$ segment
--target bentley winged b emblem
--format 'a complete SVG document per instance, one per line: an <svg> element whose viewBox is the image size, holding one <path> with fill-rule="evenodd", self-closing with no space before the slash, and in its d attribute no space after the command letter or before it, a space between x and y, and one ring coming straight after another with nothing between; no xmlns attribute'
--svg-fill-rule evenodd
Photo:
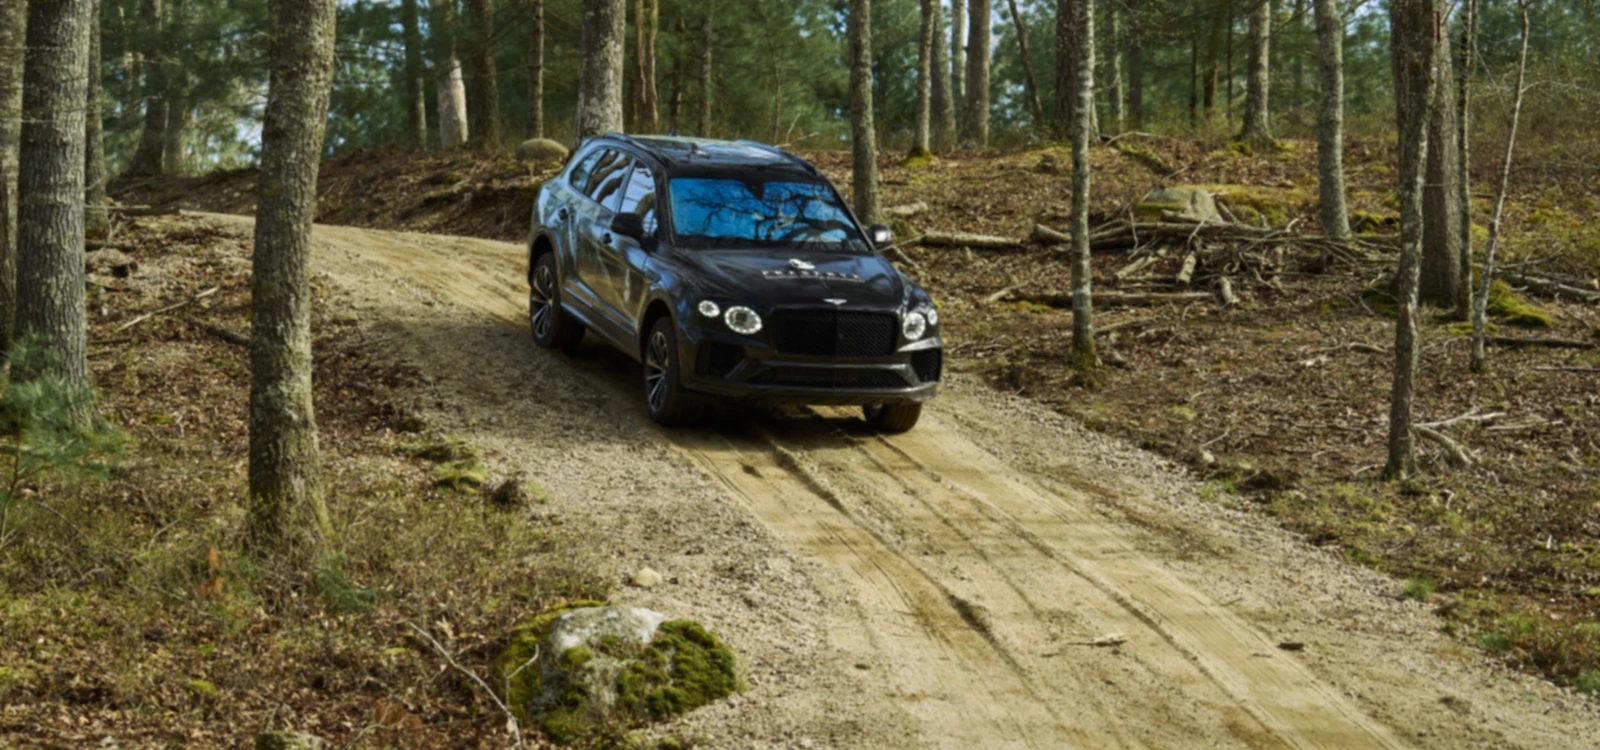
<svg viewBox="0 0 1600 750"><path fill-rule="evenodd" d="M810 271L815 269L815 265L811 263L798 259L789 259L789 267L794 270L803 271Z"/></svg>
<svg viewBox="0 0 1600 750"><path fill-rule="evenodd" d="M824 298L823 301L836 306L841 306L847 302L847 300L838 298Z"/></svg>

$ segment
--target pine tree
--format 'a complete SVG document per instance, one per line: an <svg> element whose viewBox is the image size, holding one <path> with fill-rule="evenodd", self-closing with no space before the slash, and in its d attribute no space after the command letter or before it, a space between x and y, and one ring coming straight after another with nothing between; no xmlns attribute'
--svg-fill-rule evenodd
<svg viewBox="0 0 1600 750"><path fill-rule="evenodd" d="M1320 105L1318 124L1318 163L1319 213L1323 234L1344 240L1350 236L1342 159L1344 110L1343 51L1344 25L1335 0L1314 0L1319 53Z"/></svg>
<svg viewBox="0 0 1600 750"><path fill-rule="evenodd" d="M1091 137L1094 102L1094 65L1093 0L1075 0L1074 15L1077 79L1071 125L1072 173L1071 221L1070 228L1072 251L1072 298L1073 332L1071 347L1071 364L1081 372L1092 371L1098 364L1093 332L1092 277L1088 224L1090 180L1089 147Z"/></svg>
<svg viewBox="0 0 1600 750"><path fill-rule="evenodd" d="M24 2L0 2L0 371L4 370L4 364L13 345L17 287L17 197L22 99L22 83L28 3Z"/></svg>
<svg viewBox="0 0 1600 750"><path fill-rule="evenodd" d="M124 173L127 178L159 176L165 164L163 154L166 143L165 131L168 119L164 17L162 0L141 0L139 22L143 30L146 44L142 51L142 65L143 79L141 90L144 95L144 117L142 133L136 149Z"/></svg>
<svg viewBox="0 0 1600 750"><path fill-rule="evenodd" d="M582 46L575 134L575 145L580 145L584 139L623 130L623 67L626 8L623 0L583 0Z"/></svg>
<svg viewBox="0 0 1600 750"><path fill-rule="evenodd" d="M848 19L850 78L851 134L853 162L852 181L853 205L857 218L864 223L871 224L876 222L880 211L877 180L876 156L877 152L873 116L873 104L871 14L870 0L850 0Z"/></svg>
<svg viewBox="0 0 1600 750"><path fill-rule="evenodd" d="M1249 40L1248 69L1245 104L1242 129L1238 136L1239 140L1254 145L1270 144L1273 140L1269 117L1271 8L1268 0L1256 0L1249 17Z"/></svg>
<svg viewBox="0 0 1600 750"><path fill-rule="evenodd" d="M990 0L972 0L968 9L969 33L967 45L966 98L965 116L962 125L965 129L963 140L969 146L982 148L988 146L990 125L991 13Z"/></svg>
<svg viewBox="0 0 1600 750"><path fill-rule="evenodd" d="M422 149L428 146L427 112L423 66L423 44L420 29L418 0L402 0L402 22L404 50L404 103L408 124L408 137L413 147Z"/></svg>

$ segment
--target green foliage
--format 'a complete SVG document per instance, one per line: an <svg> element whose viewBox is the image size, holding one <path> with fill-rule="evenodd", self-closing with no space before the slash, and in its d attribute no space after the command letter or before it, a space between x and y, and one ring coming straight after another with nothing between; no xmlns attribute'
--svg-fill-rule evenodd
<svg viewBox="0 0 1600 750"><path fill-rule="evenodd" d="M738 689L733 652L695 621L675 620L662 623L656 638L639 658L620 674L617 682L619 707L630 714L665 720L728 696Z"/></svg>
<svg viewBox="0 0 1600 750"><path fill-rule="evenodd" d="M1402 592L1402 597L1411 599L1421 602L1426 602L1436 592L1436 583L1424 577L1414 577L1406 580Z"/></svg>
<svg viewBox="0 0 1600 750"><path fill-rule="evenodd" d="M1487 309L1489 315L1508 325L1526 328L1548 328L1553 324L1549 312L1523 300L1505 282L1497 280L1491 285Z"/></svg>
<svg viewBox="0 0 1600 750"><path fill-rule="evenodd" d="M372 609L378 603L378 595L376 591L354 585L348 571L348 559L342 552L319 559L313 566L312 574L314 590L328 601L336 611L346 614L362 614Z"/></svg>

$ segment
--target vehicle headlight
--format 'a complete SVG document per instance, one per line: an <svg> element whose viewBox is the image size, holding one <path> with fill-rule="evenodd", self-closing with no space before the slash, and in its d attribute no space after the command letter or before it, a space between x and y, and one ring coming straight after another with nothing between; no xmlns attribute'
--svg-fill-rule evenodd
<svg viewBox="0 0 1600 750"><path fill-rule="evenodd" d="M916 341L921 339L927 330L927 319L921 312L910 312L902 320L902 332L905 338L910 341Z"/></svg>
<svg viewBox="0 0 1600 750"><path fill-rule="evenodd" d="M698 304L697 309L700 314L706 317L714 319L721 315L721 309L715 302L708 300L704 300Z"/></svg>
<svg viewBox="0 0 1600 750"><path fill-rule="evenodd" d="M761 331L763 323L759 315L752 309L742 306L736 306L728 308L724 315L724 319L729 328L738 334L751 335Z"/></svg>
<svg viewBox="0 0 1600 750"><path fill-rule="evenodd" d="M928 327L936 327L939 321L939 317L937 309L931 305L924 307L921 311L926 316Z"/></svg>

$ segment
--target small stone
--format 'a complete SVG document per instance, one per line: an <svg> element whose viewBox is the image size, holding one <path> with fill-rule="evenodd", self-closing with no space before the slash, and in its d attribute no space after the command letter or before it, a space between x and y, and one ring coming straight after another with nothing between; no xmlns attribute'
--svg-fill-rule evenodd
<svg viewBox="0 0 1600 750"><path fill-rule="evenodd" d="M498 484L492 491L489 496L490 501L499 506L511 508L523 507L530 504L532 497L525 477L518 475L506 479Z"/></svg>
<svg viewBox="0 0 1600 750"><path fill-rule="evenodd" d="M319 737L303 733L290 731L265 732L257 736L254 750L325 750L327 743Z"/></svg>
<svg viewBox="0 0 1600 750"><path fill-rule="evenodd" d="M636 572L632 578L632 584L637 587L647 589L653 588L660 585L663 581L663 576L658 572L650 568L646 567Z"/></svg>

